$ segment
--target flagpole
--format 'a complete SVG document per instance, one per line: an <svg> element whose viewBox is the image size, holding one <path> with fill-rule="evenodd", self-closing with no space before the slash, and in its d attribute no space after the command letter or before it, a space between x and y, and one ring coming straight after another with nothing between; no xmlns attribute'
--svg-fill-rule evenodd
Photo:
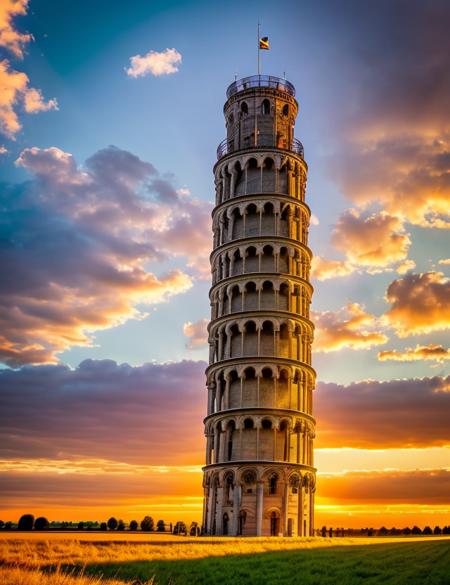
<svg viewBox="0 0 450 585"><path fill-rule="evenodd" d="M258 77L260 74L260 24L258 19L257 32L257 39L258 57Z"/></svg>

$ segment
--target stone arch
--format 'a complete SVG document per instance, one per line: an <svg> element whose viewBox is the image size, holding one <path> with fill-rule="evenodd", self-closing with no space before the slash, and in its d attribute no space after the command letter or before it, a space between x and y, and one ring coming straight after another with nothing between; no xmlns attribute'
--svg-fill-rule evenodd
<svg viewBox="0 0 450 585"><path fill-rule="evenodd" d="M260 334L260 350L259 355L264 356L273 356L275 352L275 332L277 323L276 320L268 318L263 321L262 324Z"/></svg>
<svg viewBox="0 0 450 585"><path fill-rule="evenodd" d="M245 254L246 254L245 263L246 273L254 272L258 272L259 266L258 253L256 245L251 245L247 247Z"/></svg>
<svg viewBox="0 0 450 585"><path fill-rule="evenodd" d="M261 369L261 373L259 383L259 405L262 407L274 407L274 396L276 380L272 367L265 365Z"/></svg>
<svg viewBox="0 0 450 585"><path fill-rule="evenodd" d="M234 368L227 372L229 388L229 408L240 408L241 404L241 379L236 369Z"/></svg>
<svg viewBox="0 0 450 585"><path fill-rule="evenodd" d="M263 281L261 288L260 297L261 300L260 305L261 309L276 309L275 290L274 281L267 279Z"/></svg>
<svg viewBox="0 0 450 585"><path fill-rule="evenodd" d="M246 174L246 189L245 194L257 193L261 191L261 173L258 162L257 158L252 156L253 157L249 158L245 166Z"/></svg>
<svg viewBox="0 0 450 585"><path fill-rule="evenodd" d="M242 309L242 297L240 288L238 284L234 284L228 288L231 307L231 313L240 312Z"/></svg>
<svg viewBox="0 0 450 585"><path fill-rule="evenodd" d="M261 235L276 235L277 231L277 211L275 206L272 201L267 201L262 205L261 222Z"/></svg>
<svg viewBox="0 0 450 585"><path fill-rule="evenodd" d="M261 114L264 115L270 115L271 111L271 105L270 101L266 98L261 103Z"/></svg>
<svg viewBox="0 0 450 585"><path fill-rule="evenodd" d="M262 247L261 264L261 272L275 272L275 261L274 248L272 244L267 244Z"/></svg>
<svg viewBox="0 0 450 585"><path fill-rule="evenodd" d="M276 191L276 168L274 159L270 156L266 156L263 161L261 169L261 192L267 192L271 193Z"/></svg>
<svg viewBox="0 0 450 585"><path fill-rule="evenodd" d="M250 366L245 369L243 373L242 396L242 401L241 408L255 406L257 402L258 380L256 371L254 367Z"/></svg>
<svg viewBox="0 0 450 585"><path fill-rule="evenodd" d="M255 237L259 236L260 231L259 224L259 213L257 205L255 202L247 203L242 212L245 217L245 237Z"/></svg>
<svg viewBox="0 0 450 585"><path fill-rule="evenodd" d="M244 306L244 310L248 311L257 310L259 307L259 297L257 284L254 280L250 280L245 284L244 293L244 300L245 298Z"/></svg>

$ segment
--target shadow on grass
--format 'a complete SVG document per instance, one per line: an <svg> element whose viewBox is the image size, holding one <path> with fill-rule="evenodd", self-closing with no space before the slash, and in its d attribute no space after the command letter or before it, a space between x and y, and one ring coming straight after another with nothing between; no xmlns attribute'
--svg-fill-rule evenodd
<svg viewBox="0 0 450 585"><path fill-rule="evenodd" d="M343 546L222 556L212 556L187 560L147 560L90 564L85 567L85 574L120 579L133 583L145 582L155 576L155 585L317 585L381 584L386 585L450 585L450 542L446 541L413 543L393 543L370 545Z"/></svg>

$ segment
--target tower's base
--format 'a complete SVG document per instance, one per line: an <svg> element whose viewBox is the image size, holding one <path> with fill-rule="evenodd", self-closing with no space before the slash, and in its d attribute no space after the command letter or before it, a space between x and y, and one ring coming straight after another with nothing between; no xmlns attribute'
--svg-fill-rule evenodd
<svg viewBox="0 0 450 585"><path fill-rule="evenodd" d="M209 465L204 468L204 494L203 533L209 535L248 536L312 536L314 529L314 513L315 469L307 466L283 463L233 462L225 465Z"/></svg>

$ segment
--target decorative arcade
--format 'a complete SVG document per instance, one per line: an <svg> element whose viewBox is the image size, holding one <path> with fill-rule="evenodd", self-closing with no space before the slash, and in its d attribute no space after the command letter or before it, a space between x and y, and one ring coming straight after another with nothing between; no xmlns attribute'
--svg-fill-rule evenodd
<svg viewBox="0 0 450 585"><path fill-rule="evenodd" d="M309 316L312 288L309 279L311 252L307 245L310 211L305 202L307 168L302 145L294 136L294 126L298 111L294 85L285 80L270 76L257 75L236 81L229 86L224 110L227 132L226 139L218 146L218 160L214 167L216 204L212 214L214 239L211 257L212 287L210 291L211 317L209 328L209 366L207 370L208 408L205 420L206 458L204 483L203 533L213 535L274 536L313 535L315 476L313 464L313 441L315 434L312 397L316 377L311 365L311 346L314 328Z"/></svg>

